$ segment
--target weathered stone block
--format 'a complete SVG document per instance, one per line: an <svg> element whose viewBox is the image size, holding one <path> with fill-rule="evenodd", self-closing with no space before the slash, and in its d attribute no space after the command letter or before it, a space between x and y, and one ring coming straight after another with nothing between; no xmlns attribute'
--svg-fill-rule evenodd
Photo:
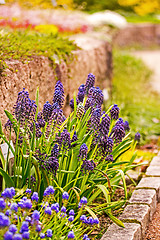
<svg viewBox="0 0 160 240"><path fill-rule="evenodd" d="M142 178L138 185L137 184L136 189L155 189L157 194L157 201L160 201L160 177L144 177L146 178Z"/></svg>
<svg viewBox="0 0 160 240"><path fill-rule="evenodd" d="M142 237L146 236L145 235L145 231L147 227L149 221L150 213L150 207L148 205L144 205L132 204L134 205L130 205L126 206L125 210L124 211L120 217L120 221L121 220L124 222L139 222L141 224L142 230Z"/></svg>
<svg viewBox="0 0 160 240"><path fill-rule="evenodd" d="M156 199L156 192L155 190L145 189L137 189L139 190L135 190L132 195L129 201L131 203L139 203L146 204L150 206L150 220L152 220L152 217L156 209L157 202Z"/></svg>
<svg viewBox="0 0 160 240"><path fill-rule="evenodd" d="M148 167L146 172L146 176L151 176L160 177L160 165L158 166L150 166Z"/></svg>
<svg viewBox="0 0 160 240"><path fill-rule="evenodd" d="M160 166L160 156L155 156L152 160L150 164L150 166Z"/></svg>
<svg viewBox="0 0 160 240"><path fill-rule="evenodd" d="M113 224L109 227L107 231L103 236L101 239L102 240L142 240L142 238L141 225L137 223L124 223L125 227L125 228L120 227L115 224Z"/></svg>
<svg viewBox="0 0 160 240"><path fill-rule="evenodd" d="M73 52L73 61L68 59L67 63L62 60L58 63L53 63L49 58L42 56L34 56L29 60L26 61L26 62L18 60L12 60L10 59L6 61L7 67L2 73L0 77L0 100L1 104L0 111L0 116L4 125L7 120L3 110L5 109L13 113L13 106L16 101L18 92L22 90L25 87L28 92L29 90L30 98L35 100L36 88L39 87L39 109L41 112L43 104L48 100L52 103L54 88L57 79L63 83L65 92L66 99L64 111L68 105L70 99L73 98L73 94L78 91L79 85L85 83L87 76L91 71L96 77L96 81L95 85L100 87L102 90L104 87L104 83L111 85L112 71L112 52L111 45L105 40L97 39L91 36L89 37L83 35L82 37L76 36L76 41L81 48Z"/></svg>

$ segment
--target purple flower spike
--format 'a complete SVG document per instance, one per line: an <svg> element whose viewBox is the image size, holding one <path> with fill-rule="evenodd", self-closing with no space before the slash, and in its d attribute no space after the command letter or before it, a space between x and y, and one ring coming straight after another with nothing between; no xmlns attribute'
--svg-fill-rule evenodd
<svg viewBox="0 0 160 240"><path fill-rule="evenodd" d="M95 82L95 75L94 75L91 73L89 73L85 84L85 89L88 94L89 89L94 86Z"/></svg>
<svg viewBox="0 0 160 240"><path fill-rule="evenodd" d="M81 158L82 159L86 159L87 157L88 148L86 144L84 143L83 143L80 148L79 155L78 156L79 160Z"/></svg>
<svg viewBox="0 0 160 240"><path fill-rule="evenodd" d="M68 200L69 199L69 195L68 192L63 192L62 197L62 199Z"/></svg>
<svg viewBox="0 0 160 240"><path fill-rule="evenodd" d="M80 200L80 204L84 204L83 205L87 204L87 198L86 197L82 197Z"/></svg>
<svg viewBox="0 0 160 240"><path fill-rule="evenodd" d="M39 199L38 194L37 192L34 192L31 198L32 201L34 201L38 202Z"/></svg>
<svg viewBox="0 0 160 240"><path fill-rule="evenodd" d="M72 232L71 230L68 234L68 239L74 239L75 237L73 230Z"/></svg>
<svg viewBox="0 0 160 240"><path fill-rule="evenodd" d="M4 234L4 238L2 239L7 240L13 240L13 233L9 231L8 231Z"/></svg>
<svg viewBox="0 0 160 240"><path fill-rule="evenodd" d="M51 238L53 234L51 229L47 229L46 234L46 236Z"/></svg>
<svg viewBox="0 0 160 240"><path fill-rule="evenodd" d="M129 131L130 129L128 121L125 121L124 123L124 127L125 131Z"/></svg>
<svg viewBox="0 0 160 240"><path fill-rule="evenodd" d="M85 173L93 171L96 165L92 159L91 161L86 159L84 161L83 159L83 164L81 166L81 171Z"/></svg>
<svg viewBox="0 0 160 240"><path fill-rule="evenodd" d="M115 104L110 111L111 117L111 119L113 119L117 120L119 116L119 109L118 105Z"/></svg>
<svg viewBox="0 0 160 240"><path fill-rule="evenodd" d="M52 112L53 108L52 110L52 106L48 101L44 104L42 112L43 114L43 118L44 116L45 121L48 121L51 116Z"/></svg>
<svg viewBox="0 0 160 240"><path fill-rule="evenodd" d="M135 135L135 139L134 137L135 141L138 141L139 143L141 135L140 134L138 131Z"/></svg>
<svg viewBox="0 0 160 240"><path fill-rule="evenodd" d="M3 210L5 209L6 205L5 200L2 198L0 198L0 209Z"/></svg>
<svg viewBox="0 0 160 240"><path fill-rule="evenodd" d="M105 160L108 162L113 162L114 161L113 156L114 155L108 155Z"/></svg>

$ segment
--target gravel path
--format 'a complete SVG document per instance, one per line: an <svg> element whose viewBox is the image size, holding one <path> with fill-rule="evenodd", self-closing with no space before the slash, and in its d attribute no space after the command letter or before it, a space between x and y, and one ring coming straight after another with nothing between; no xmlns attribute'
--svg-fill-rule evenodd
<svg viewBox="0 0 160 240"><path fill-rule="evenodd" d="M154 90L158 92L159 94L160 92L160 50L155 50L157 51L137 51L132 54L137 57L142 59L144 62L153 72L154 73L152 79L152 83L151 83Z"/></svg>
<svg viewBox="0 0 160 240"><path fill-rule="evenodd" d="M158 203L156 211L151 222L150 223L148 228L146 232L146 237L142 240L160 240L160 203Z"/></svg>

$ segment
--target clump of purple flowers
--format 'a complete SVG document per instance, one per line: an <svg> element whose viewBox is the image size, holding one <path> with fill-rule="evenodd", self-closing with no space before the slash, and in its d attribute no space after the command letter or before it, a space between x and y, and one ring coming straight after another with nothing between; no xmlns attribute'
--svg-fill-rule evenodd
<svg viewBox="0 0 160 240"><path fill-rule="evenodd" d="M44 201L41 205L39 210L38 202L39 198L37 192L31 193L30 189L26 189L26 196L24 196L20 199L15 197L16 193L14 188L7 188L4 190L0 199L0 236L5 240L13 240L32 239L36 240L46 238L51 238L55 236L54 234L59 234L58 236L62 237L62 238L66 237L69 239L75 239L77 231L79 236L79 231L75 230L78 224L74 225L74 219L75 213L73 209L68 210L63 204L60 210L60 205L56 202L53 203L53 198L55 191L52 185L45 189L43 196ZM92 226L99 223L99 220L96 218L86 217L87 221L85 223L83 220L85 215L82 215L78 218L85 224ZM84 207L87 203L87 198L82 197L79 203L79 207ZM68 201L70 195L66 192L63 192L62 197L63 201ZM48 219L50 219L48 230L46 227L48 223ZM80 237L86 240L86 235ZM31 200L28 196L28 193L31 194ZM51 203L45 201L49 198ZM65 227L65 232L63 232L63 227Z"/></svg>

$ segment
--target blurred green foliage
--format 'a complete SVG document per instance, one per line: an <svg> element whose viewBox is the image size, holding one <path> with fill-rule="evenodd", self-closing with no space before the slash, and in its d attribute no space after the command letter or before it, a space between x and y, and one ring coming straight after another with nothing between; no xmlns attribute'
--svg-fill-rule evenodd
<svg viewBox="0 0 160 240"><path fill-rule="evenodd" d="M142 136L142 143L151 139L156 135L160 135L160 95L154 92L150 86L149 82L152 73L145 65L141 60L137 59L129 54L128 52L120 50L114 50L113 54L114 68L113 89L113 93L111 102L118 104L121 110L122 117L126 120L128 120L133 134L135 134L138 130Z"/></svg>

